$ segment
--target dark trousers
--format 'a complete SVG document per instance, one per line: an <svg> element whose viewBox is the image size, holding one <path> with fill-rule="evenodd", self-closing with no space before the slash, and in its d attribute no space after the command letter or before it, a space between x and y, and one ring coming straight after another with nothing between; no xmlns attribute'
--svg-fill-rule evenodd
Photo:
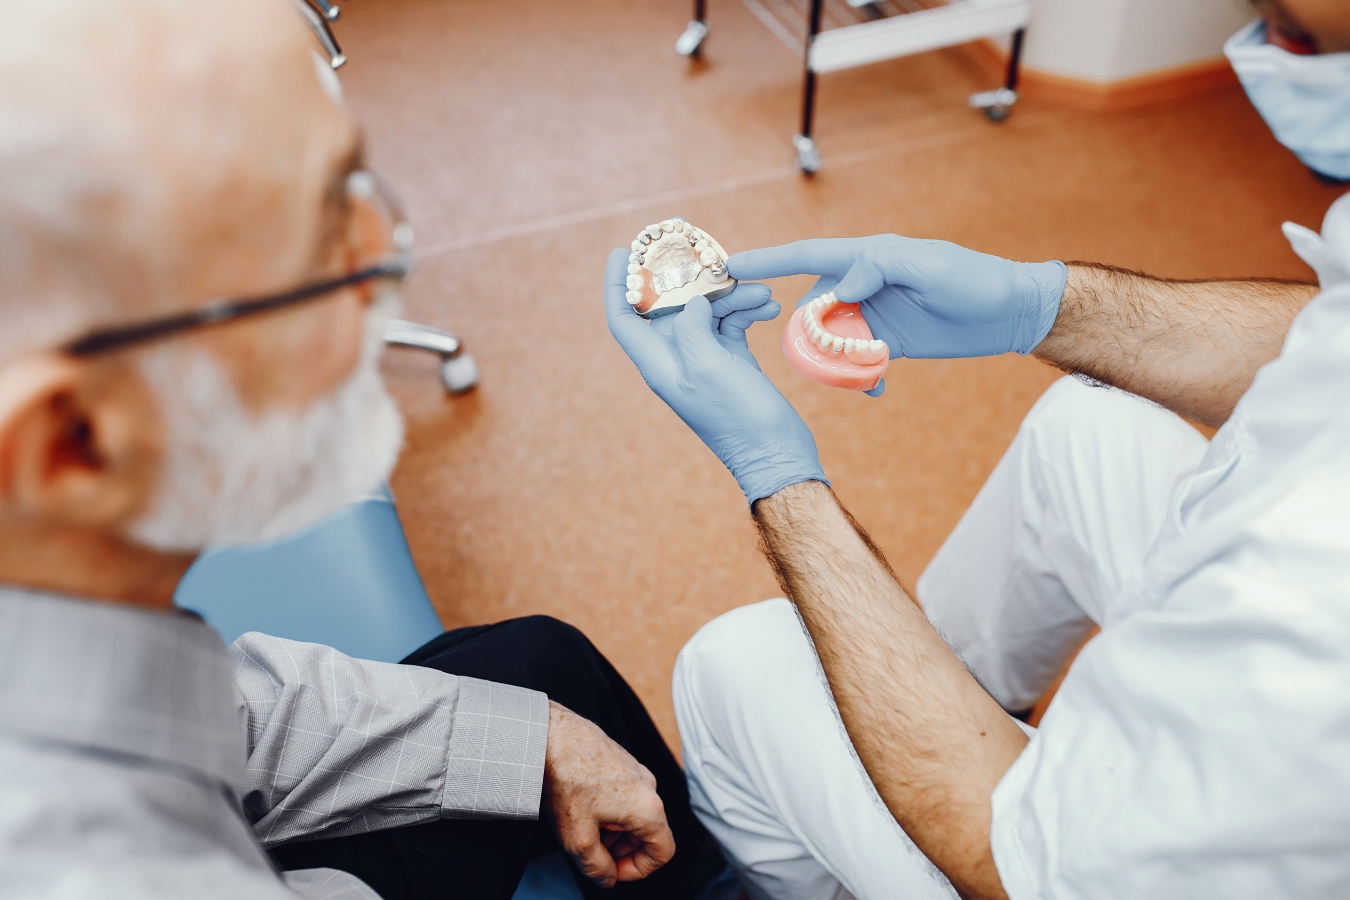
<svg viewBox="0 0 1350 900"><path fill-rule="evenodd" d="M596 724L654 774L678 849L672 861L642 881L619 884L611 890L600 889L573 868L575 878L587 898L689 898L723 866L721 856L691 810L684 774L637 696L619 674L580 631L553 618L537 616L446 632L407 657L403 663L538 690ZM362 879L384 898L471 898L477 900L510 899L530 859L559 847L546 814L537 821L448 820L340 838L290 844L271 851L281 869L328 867L346 871Z"/></svg>

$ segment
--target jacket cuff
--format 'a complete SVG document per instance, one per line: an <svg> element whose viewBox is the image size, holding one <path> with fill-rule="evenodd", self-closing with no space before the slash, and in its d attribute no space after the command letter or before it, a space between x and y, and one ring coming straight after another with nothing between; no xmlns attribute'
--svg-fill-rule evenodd
<svg viewBox="0 0 1350 900"><path fill-rule="evenodd" d="M460 676L458 700L448 748L446 777L442 803L443 818L535 819L539 816L543 781L549 717L548 697L541 692Z"/></svg>

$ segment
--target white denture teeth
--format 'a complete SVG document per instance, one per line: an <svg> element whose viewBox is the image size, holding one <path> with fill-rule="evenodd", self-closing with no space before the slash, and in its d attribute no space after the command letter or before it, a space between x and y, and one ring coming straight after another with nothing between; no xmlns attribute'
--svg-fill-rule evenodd
<svg viewBox="0 0 1350 900"><path fill-rule="evenodd" d="M870 365L883 362L889 354L887 346L884 341L876 340L858 340L851 351L845 351L851 361L864 365Z"/></svg>
<svg viewBox="0 0 1350 900"><path fill-rule="evenodd" d="M627 301L632 305L636 305L641 302L642 294L640 291L630 290L626 294Z"/></svg>
<svg viewBox="0 0 1350 900"><path fill-rule="evenodd" d="M826 312L840 302L831 290L811 300L802 307L802 326L811 341L823 350L834 353L843 353L856 363L868 365L883 361L888 356L888 348L884 341L873 339L856 339L835 335L823 327L820 320Z"/></svg>
<svg viewBox="0 0 1350 900"><path fill-rule="evenodd" d="M691 296L702 295L713 301L731 292L736 283L726 267L727 254L714 239L680 218L672 217L647 226L638 232L632 244L629 260L627 288L642 294L647 300L639 315L651 319L679 310Z"/></svg>

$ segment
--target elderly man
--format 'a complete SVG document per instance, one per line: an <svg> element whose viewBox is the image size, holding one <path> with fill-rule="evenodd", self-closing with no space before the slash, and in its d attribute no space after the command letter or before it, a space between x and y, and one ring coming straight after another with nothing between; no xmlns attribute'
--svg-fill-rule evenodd
<svg viewBox="0 0 1350 900"><path fill-rule="evenodd" d="M634 693L577 631L540 617L444 634L399 666L356 661L326 648L248 634L227 652L208 625L172 608L173 589L201 546L282 534L370 490L389 474L401 441L400 417L380 382L376 362L411 234L397 225L380 179L363 169L360 137L294 8L282 0L203 4L164 0L0 1L0 573L0 894L13 897L375 897L510 897L530 856L560 843L575 859L586 895L692 897L706 834L689 809L683 775Z"/></svg>
<svg viewBox="0 0 1350 900"><path fill-rule="evenodd" d="M1329 211L1321 236L1290 224L1285 233L1320 278L1317 286L1267 281L1173 282L1091 264L1014 263L941 242L894 237L814 241L734 255L727 267L739 279L810 273L823 276L808 299L833 288L841 301L855 303L894 356L951 357L1027 352L1087 380L1063 379L1042 398L970 509L917 584L918 607L826 483L809 429L757 368L742 335L750 321L774 316L776 303L723 316L700 297L679 314L647 324L624 301L625 250L611 256L606 293L610 328L651 386L737 476L787 597L735 610L705 627L680 655L674 691L694 805L757 898L1246 898L1350 897L1350 470L1350 196ZM1330 0L1262 2L1270 21L1235 37L1228 50L1259 109L1276 97L1277 134L1319 172L1350 176L1350 6ZM1034 703L1095 623L1102 629L1075 661L1037 732L1008 715ZM1208 442L1180 416L1219 427Z"/></svg>

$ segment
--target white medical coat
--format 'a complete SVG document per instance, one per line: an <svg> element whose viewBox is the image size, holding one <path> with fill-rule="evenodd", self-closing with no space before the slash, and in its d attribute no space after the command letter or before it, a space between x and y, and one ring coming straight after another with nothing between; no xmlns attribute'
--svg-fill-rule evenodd
<svg viewBox="0 0 1350 900"><path fill-rule="evenodd" d="M1029 898L1263 898L1350 897L1350 194L1330 209L1321 235L1286 224L1294 248L1317 270L1323 292L1296 319L1279 358L1264 367L1212 443L1199 469L1180 490L1140 574L1110 606L1102 633L1081 652L1028 747L1001 781L993 797L992 849L1006 889L1014 900Z"/></svg>

